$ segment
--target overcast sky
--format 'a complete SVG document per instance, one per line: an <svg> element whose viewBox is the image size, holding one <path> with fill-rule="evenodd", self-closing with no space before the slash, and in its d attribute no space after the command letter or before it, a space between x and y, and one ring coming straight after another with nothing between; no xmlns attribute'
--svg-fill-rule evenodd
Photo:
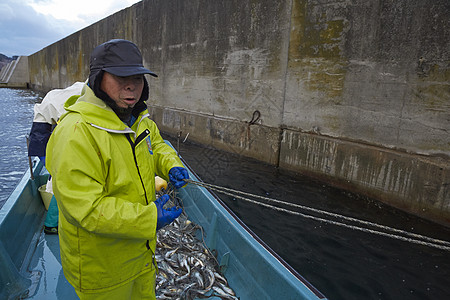
<svg viewBox="0 0 450 300"><path fill-rule="evenodd" d="M65 37L75 32L139 1L140 0L0 0L0 53L10 57L14 55L23 55L28 56Z"/></svg>

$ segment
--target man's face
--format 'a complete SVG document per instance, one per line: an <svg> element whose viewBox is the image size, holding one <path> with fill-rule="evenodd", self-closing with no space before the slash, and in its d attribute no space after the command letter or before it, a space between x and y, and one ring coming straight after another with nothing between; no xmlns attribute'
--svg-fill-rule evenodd
<svg viewBox="0 0 450 300"><path fill-rule="evenodd" d="M144 75L136 75L125 77L121 77L105 72L103 78L101 82L101 89L114 101L118 108L126 110L132 109L139 100L141 96L143 90L144 84Z"/></svg>

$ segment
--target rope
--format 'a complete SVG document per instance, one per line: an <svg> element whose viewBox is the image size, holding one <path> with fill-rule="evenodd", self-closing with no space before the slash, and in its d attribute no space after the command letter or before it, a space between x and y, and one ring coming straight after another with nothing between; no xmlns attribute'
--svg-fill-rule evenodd
<svg viewBox="0 0 450 300"><path fill-rule="evenodd" d="M440 249L450 251L450 242L429 237L394 228L362 220L317 209L305 206L282 201L275 199L252 194L203 182L190 180L186 180L186 182L216 191L223 194L275 210L288 213L306 218L352 229L388 237L412 243L423 245ZM370 226L388 231L386 232L361 227L340 222L322 218L296 211L290 210L247 198L250 197L287 206L289 206L324 215L353 222L367 226ZM397 234L399 234L405 235L403 236Z"/></svg>

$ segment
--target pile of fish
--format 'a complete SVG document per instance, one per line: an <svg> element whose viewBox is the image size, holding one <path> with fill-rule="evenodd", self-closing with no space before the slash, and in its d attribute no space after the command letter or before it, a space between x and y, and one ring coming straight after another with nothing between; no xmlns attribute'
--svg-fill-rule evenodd
<svg viewBox="0 0 450 300"><path fill-rule="evenodd" d="M160 229L157 233L157 247L155 256L159 272L156 279L156 299L189 299L218 297L222 299L239 299L234 292L229 286L225 277L220 274L218 270L219 266L215 257L204 244L203 233L202 227L190 221L184 211L174 222ZM174 201L180 207L179 200L172 193L170 202ZM196 236L200 235L201 239Z"/></svg>

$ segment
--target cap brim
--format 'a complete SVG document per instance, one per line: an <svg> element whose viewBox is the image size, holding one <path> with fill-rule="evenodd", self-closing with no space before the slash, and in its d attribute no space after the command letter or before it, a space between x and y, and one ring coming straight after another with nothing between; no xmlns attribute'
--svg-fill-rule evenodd
<svg viewBox="0 0 450 300"><path fill-rule="evenodd" d="M155 77L159 77L154 73L147 69L143 67L135 66L121 66L119 67L107 67L103 68L103 70L114 75L122 77L132 76L135 75L148 74Z"/></svg>

